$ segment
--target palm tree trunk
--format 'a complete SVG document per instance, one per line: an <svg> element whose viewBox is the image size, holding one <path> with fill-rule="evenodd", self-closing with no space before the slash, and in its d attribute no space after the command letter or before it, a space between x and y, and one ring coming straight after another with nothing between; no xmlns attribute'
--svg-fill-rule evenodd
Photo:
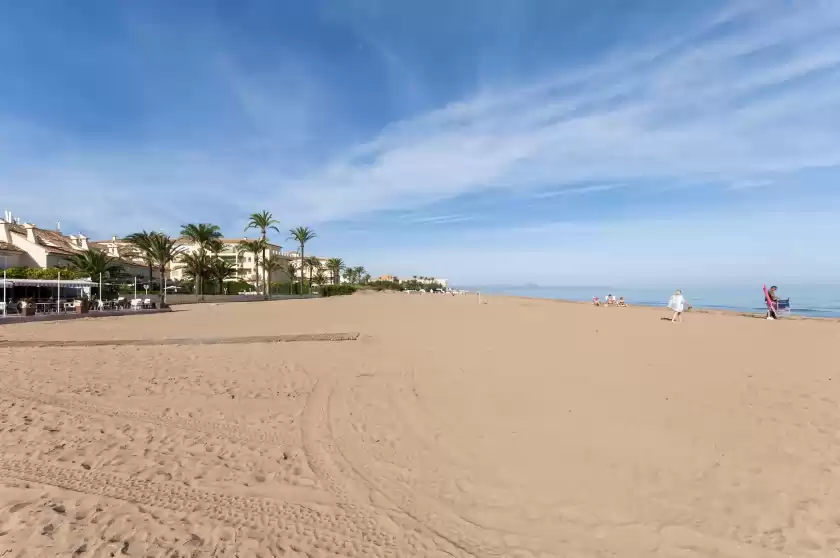
<svg viewBox="0 0 840 558"><path fill-rule="evenodd" d="M264 298L267 299L270 297L270 293L269 282L267 276L267 266L265 265L266 259L266 250L264 245L262 249L263 267L263 278ZM266 231L263 229L261 232L261 240L265 243L266 235Z"/></svg>
<svg viewBox="0 0 840 558"><path fill-rule="evenodd" d="M166 292L163 285L163 282L165 267L161 266L159 270L160 274L159 295L159 307L162 308L164 307L166 300Z"/></svg>
<svg viewBox="0 0 840 558"><path fill-rule="evenodd" d="M300 263L301 261L300 276L300 296L304 295L303 294L303 289L305 269L305 263L304 265L305 257L304 250L305 250L303 242L300 246L301 248L301 258Z"/></svg>
<svg viewBox="0 0 840 558"><path fill-rule="evenodd" d="M255 267L254 270L255 284L255 288L257 292L259 291L260 281L259 258L259 253L255 251L254 256L254 263Z"/></svg>

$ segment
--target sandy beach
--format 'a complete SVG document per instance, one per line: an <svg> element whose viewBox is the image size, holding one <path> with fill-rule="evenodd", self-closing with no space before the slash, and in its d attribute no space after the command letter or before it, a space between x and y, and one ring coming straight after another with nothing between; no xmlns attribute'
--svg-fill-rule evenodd
<svg viewBox="0 0 840 558"><path fill-rule="evenodd" d="M689 557L764 558L833 556L840 543L840 372L831 353L840 335L840 323L814 320L767 321L723 314L686 314L684 323L670 324L668 310L603 308L552 301L494 297L479 305L475 297L382 293L323 299L178 307L170 314L0 326L0 556L309 557ZM359 333L355 340L267 342L259 336ZM220 340L253 336L252 343L220 344Z"/></svg>

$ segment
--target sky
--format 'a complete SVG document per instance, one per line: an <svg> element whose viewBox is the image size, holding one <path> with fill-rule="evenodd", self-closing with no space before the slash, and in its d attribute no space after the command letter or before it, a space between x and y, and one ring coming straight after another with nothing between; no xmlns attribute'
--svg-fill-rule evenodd
<svg viewBox="0 0 840 558"><path fill-rule="evenodd" d="M293 250L286 230L304 224L318 232L306 251L363 266L372 274L443 276L454 284L627 285L840 282L840 259L832 248L840 231L840 4L835 0L599 0L248 0L228 1L0 0L0 208L40 226L104 239L146 229L177 234L183 223L208 222L220 225L227 237L241 236L250 213L268 209L282 224L273 240Z"/></svg>

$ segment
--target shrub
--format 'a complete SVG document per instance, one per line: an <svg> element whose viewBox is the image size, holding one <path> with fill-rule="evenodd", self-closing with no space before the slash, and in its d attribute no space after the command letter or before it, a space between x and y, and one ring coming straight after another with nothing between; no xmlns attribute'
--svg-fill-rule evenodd
<svg viewBox="0 0 840 558"><path fill-rule="evenodd" d="M235 281L228 281L224 282L223 287L223 294L225 291L227 295L237 295L241 293L246 291L250 292L255 290L254 285L242 280L237 280Z"/></svg>
<svg viewBox="0 0 840 558"><path fill-rule="evenodd" d="M86 278L90 275L82 272L60 268L41 268L15 267L6 270L6 276L11 279L15 278L20 279L36 279L53 280L57 279L60 271L62 279L77 279Z"/></svg>
<svg viewBox="0 0 840 558"><path fill-rule="evenodd" d="M355 293L358 287L348 284L339 284L337 285L326 285L322 287L321 292L322 297L349 295Z"/></svg>
<svg viewBox="0 0 840 558"><path fill-rule="evenodd" d="M296 282L296 283L291 284L288 282L275 282L271 284L271 290L272 294L283 295L300 294L300 284Z"/></svg>
<svg viewBox="0 0 840 558"><path fill-rule="evenodd" d="M369 282L368 285L377 291L390 290L400 291L404 289L401 284L395 281L380 281L378 280Z"/></svg>

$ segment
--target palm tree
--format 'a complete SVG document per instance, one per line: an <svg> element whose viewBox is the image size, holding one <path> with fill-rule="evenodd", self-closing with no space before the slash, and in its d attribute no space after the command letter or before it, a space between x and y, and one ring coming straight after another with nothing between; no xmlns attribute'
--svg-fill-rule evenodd
<svg viewBox="0 0 840 558"><path fill-rule="evenodd" d="M223 282L227 279L236 277L238 270L236 266L229 262L217 256L210 259L208 271L210 276L216 280L218 284L218 294L223 294Z"/></svg>
<svg viewBox="0 0 840 558"><path fill-rule="evenodd" d="M263 262L263 269L267 274L268 278L265 284L269 286L268 287L269 298L270 300L271 286L271 277L273 272L279 271L283 268L283 264L284 260L274 256L268 256Z"/></svg>
<svg viewBox="0 0 840 558"><path fill-rule="evenodd" d="M200 246L197 251L181 254L180 261L183 267L183 272L185 276L195 281L197 286L196 297L203 297L203 288L205 280L211 276L211 263L213 259L204 247Z"/></svg>
<svg viewBox="0 0 840 558"><path fill-rule="evenodd" d="M304 262L309 271L309 283L311 288L313 273L316 269L321 269L321 261L317 257L309 256Z"/></svg>
<svg viewBox="0 0 840 558"><path fill-rule="evenodd" d="M185 248L178 245L176 240L161 232L148 233L148 243L146 248L148 256L156 265L160 274L161 282L161 304L165 304L166 300L166 292L163 283L167 266L176 261Z"/></svg>
<svg viewBox="0 0 840 558"><path fill-rule="evenodd" d="M123 268L118 259L109 255L102 251L94 249L89 249L82 252L70 255L65 258L73 270L89 274L91 278L98 277L101 273L103 277L110 277L115 276L122 272Z"/></svg>
<svg viewBox="0 0 840 558"><path fill-rule="evenodd" d="M147 264L149 271L149 282L151 286L153 279L153 267L155 263L154 259L150 254L150 244L152 236L157 233L144 231L130 234L123 239L125 242L129 243L135 255Z"/></svg>
<svg viewBox="0 0 840 558"><path fill-rule="evenodd" d="M340 283L340 275L341 271L345 268L345 262L340 258L330 258L326 264L327 269L331 272L334 285Z"/></svg>
<svg viewBox="0 0 840 558"><path fill-rule="evenodd" d="M356 283L360 284L361 283L361 279L362 277L366 272L365 268L362 266L358 266L353 269L355 282Z"/></svg>
<svg viewBox="0 0 840 558"><path fill-rule="evenodd" d="M237 248L241 253L243 252L253 254L254 260L255 282L255 287L259 292L260 279L259 274L260 265L265 262L261 259L261 254L263 253L266 242L264 239L259 239L255 240L244 240L239 242Z"/></svg>
<svg viewBox="0 0 840 558"><path fill-rule="evenodd" d="M300 252L301 264L300 268L301 278L301 295L303 295L303 289L305 261L305 252L304 252L306 243L313 239L317 236L314 230L313 230L308 227L301 226L290 230L291 238L298 242L300 247Z"/></svg>
<svg viewBox="0 0 840 558"><path fill-rule="evenodd" d="M195 253L196 257L193 261L202 261L204 272L193 276L197 283L197 293L203 297L203 281L208 275L209 256L207 252L217 247L217 243L222 237L221 231L219 226L207 223L200 223L196 224L187 224L182 226L181 235L198 245L198 251ZM198 271L197 267L194 271Z"/></svg>
<svg viewBox="0 0 840 558"><path fill-rule="evenodd" d="M344 278L348 283L352 283L353 281L354 276L354 272L352 268L345 268L344 272L343 273Z"/></svg>
<svg viewBox="0 0 840 558"><path fill-rule="evenodd" d="M288 275L290 279L290 295L293 294L293 288L294 280L297 270L297 268L293 262L289 262L286 267L285 270Z"/></svg>
<svg viewBox="0 0 840 558"><path fill-rule="evenodd" d="M213 241L220 240L222 236L220 227L216 225L207 223L200 223L196 224L187 224L182 226L181 234L192 242L198 244L200 247L209 248Z"/></svg>
<svg viewBox="0 0 840 558"><path fill-rule="evenodd" d="M322 269L319 268L316 273L314 277L314 281L320 286L323 286L326 281L326 278Z"/></svg>
<svg viewBox="0 0 840 558"><path fill-rule="evenodd" d="M252 228L260 230L260 239L267 243L267 231L271 229L279 233L277 226L280 222L275 220L270 212L266 211L259 213L254 213L250 215L250 219L244 231ZM267 271L264 266L263 271L264 285L269 285L270 281L270 273L268 273L269 278L266 278ZM267 262L265 250L267 249L264 244L262 251L262 261ZM270 298L270 288L265 290Z"/></svg>

